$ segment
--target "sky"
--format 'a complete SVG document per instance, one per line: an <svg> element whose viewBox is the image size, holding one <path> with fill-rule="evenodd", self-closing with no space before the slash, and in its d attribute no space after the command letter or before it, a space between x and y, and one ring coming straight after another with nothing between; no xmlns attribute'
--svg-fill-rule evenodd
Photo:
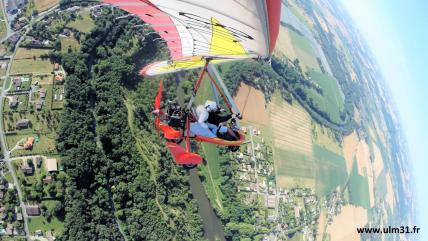
<svg viewBox="0 0 428 241"><path fill-rule="evenodd" d="M415 183L418 219L414 224L420 226L424 234L420 235L421 240L428 240L428 107L428 1L424 0L341 0L347 9L359 29L365 38L378 63L385 78L390 88L400 116L403 129L407 140L413 175Z"/></svg>

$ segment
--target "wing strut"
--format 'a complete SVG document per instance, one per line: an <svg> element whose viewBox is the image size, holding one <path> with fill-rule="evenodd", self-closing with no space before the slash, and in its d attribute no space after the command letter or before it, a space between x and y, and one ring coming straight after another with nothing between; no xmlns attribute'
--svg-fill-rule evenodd
<svg viewBox="0 0 428 241"><path fill-rule="evenodd" d="M215 66L212 64L208 62L207 71L208 71L208 75L216 88L225 101L227 105L233 114L236 114L237 116L241 115L240 111L233 99L222 79Z"/></svg>

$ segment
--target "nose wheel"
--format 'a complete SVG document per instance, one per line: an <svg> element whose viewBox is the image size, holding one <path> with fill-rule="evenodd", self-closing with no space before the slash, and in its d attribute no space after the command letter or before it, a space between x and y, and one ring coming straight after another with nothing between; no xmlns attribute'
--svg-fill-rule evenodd
<svg viewBox="0 0 428 241"><path fill-rule="evenodd" d="M229 151L234 152L238 151L240 147L238 146L229 146L228 149Z"/></svg>

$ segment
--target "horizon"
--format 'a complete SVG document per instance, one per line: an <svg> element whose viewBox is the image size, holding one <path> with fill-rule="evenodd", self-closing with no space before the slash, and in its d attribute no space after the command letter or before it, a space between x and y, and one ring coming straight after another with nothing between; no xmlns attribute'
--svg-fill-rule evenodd
<svg viewBox="0 0 428 241"><path fill-rule="evenodd" d="M428 66L425 66L425 59L428 52L428 30L423 25L428 22L428 16L423 12L428 10L428 3L421 0L414 0L403 2L395 0L391 1L379 0L372 1L368 0L340 0L350 15L366 41L378 64L390 91L399 117L401 130L404 135L408 157L410 164L410 174L413 178L413 183L416 221L412 224L428 229L428 222L421 217L428 212L427 206L421 206L428 198L428 194L424 186L428 181L425 172L428 168L425 158L425 149L428 145L424 130L425 125L428 121L428 112L424 105L424 97L428 96L428 83L424 81L428 73ZM425 236L419 235L420 240L428 240Z"/></svg>

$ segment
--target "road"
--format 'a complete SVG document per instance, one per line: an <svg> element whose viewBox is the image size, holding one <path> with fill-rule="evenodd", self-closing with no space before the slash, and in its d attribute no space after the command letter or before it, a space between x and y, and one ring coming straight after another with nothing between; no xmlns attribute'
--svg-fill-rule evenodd
<svg viewBox="0 0 428 241"><path fill-rule="evenodd" d="M6 97L8 90L10 86L6 86L8 82L7 79L9 78L11 66L16 53L17 47L16 47L13 53L10 57L10 61L7 68L6 75L1 78L5 80L4 81L3 86L1 90L0 101L0 144L2 153L4 157L4 161L7 165L12 177L14 185L17 191L20 205L22 212L24 224L24 229L26 240L32 240L29 229L28 224L28 216L26 212L24 200L20 186L13 166L10 157L11 152L7 148L5 133L4 129L3 114L4 98ZM18 47L23 38L30 30L29 26L33 23L54 12L59 6L54 6L56 7L51 8L35 17L30 21L30 24L22 28L26 31L19 40L16 45ZM0 40L1 43L5 41L9 37L15 33L11 29L5 7L5 3L6 2L2 1L2 9L5 19L7 27L7 37Z"/></svg>
<svg viewBox="0 0 428 241"><path fill-rule="evenodd" d="M250 135L251 149L252 158L254 162L254 171L256 179L256 190L258 196L259 194L259 182L257 170L257 158L255 156L255 150L253 138L253 127L251 126L248 127Z"/></svg>
<svg viewBox="0 0 428 241"><path fill-rule="evenodd" d="M22 193L14 168L10 159L10 152L7 148L3 119L3 112L4 98L6 97L8 86L6 86L8 82L7 79L9 78L10 70L12 65L9 62L4 80L3 86L1 91L0 102L0 140L1 150L4 157L4 160L7 165L12 177L14 185L18 193L18 197L24 222L24 226L25 236L27 240L30 240L30 234L28 224L28 216L26 212L25 205ZM11 57L11 63L14 57L16 53L16 48ZM22 38L18 41L17 46L21 42Z"/></svg>

